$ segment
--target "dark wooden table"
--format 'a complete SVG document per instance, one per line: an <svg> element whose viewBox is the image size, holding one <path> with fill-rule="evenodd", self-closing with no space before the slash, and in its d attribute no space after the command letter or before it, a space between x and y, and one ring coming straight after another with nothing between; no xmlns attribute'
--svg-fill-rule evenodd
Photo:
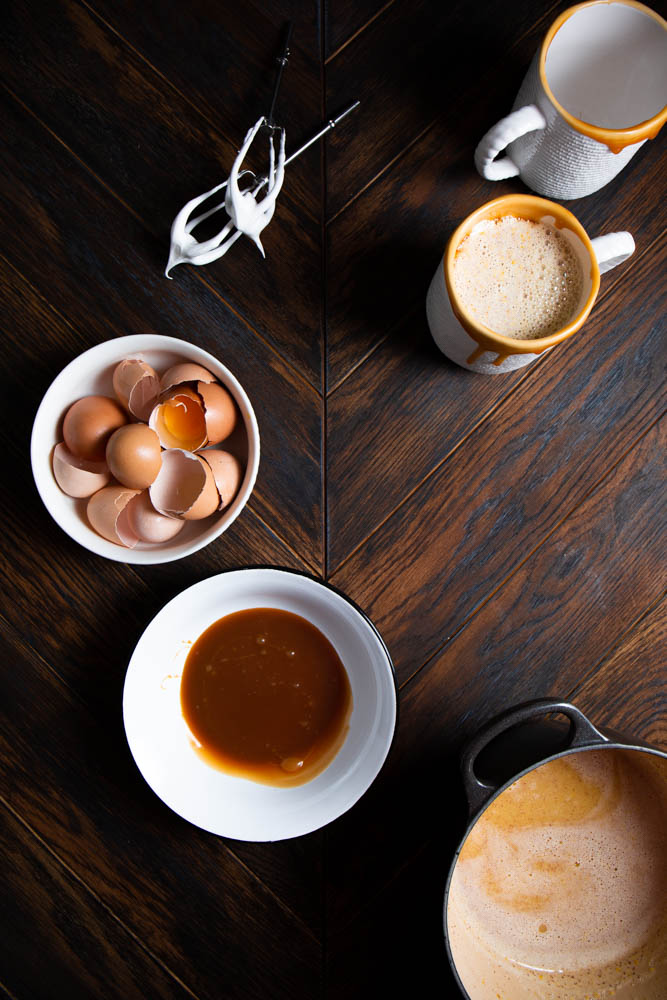
<svg viewBox="0 0 667 1000"><path fill-rule="evenodd" d="M665 138L646 143L619 178L597 194L570 205L591 234L630 228L638 248L632 260L604 277L593 315L581 334L526 370L489 379L455 368L436 350L427 331L423 298L449 232L472 208L501 193L525 190L519 181L488 184L473 171L472 152L483 131L508 110L532 54L561 4L402 0L236 3L226 0L13 0L3 19L2 382L3 510L2 664L4 845L0 981L12 998L240 998L248 1000L457 995L442 943L441 910L446 871L466 818L456 761L462 742L498 710L536 696L572 697L594 720L666 747L664 427ZM217 839L179 819L148 789L130 757L122 728L121 695L127 661L146 623L178 591L224 568L266 563L308 570L347 592L375 620L393 656L401 696L396 740L381 776L360 803L330 827L298 840L262 845ZM29 435L36 406L55 375L79 352L109 338L143 331L183 337L221 357L245 386L258 414L263 452L258 482L248 507L224 536L191 558L151 569L106 562L77 546L52 522L36 494L29 466ZM222 179L249 124L266 109L285 18L296 21L291 55L277 109L292 148L356 97L363 105L324 145L312 147L289 171L274 220L265 234L266 262L245 239L222 262L163 278L171 219L184 201Z"/></svg>

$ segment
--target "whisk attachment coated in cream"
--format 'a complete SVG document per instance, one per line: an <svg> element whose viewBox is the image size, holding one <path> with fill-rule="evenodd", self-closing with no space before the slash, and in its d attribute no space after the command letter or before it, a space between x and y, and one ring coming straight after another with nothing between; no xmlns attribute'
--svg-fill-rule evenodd
<svg viewBox="0 0 667 1000"><path fill-rule="evenodd" d="M213 262L223 256L242 235L248 236L265 256L259 235L272 219L277 197L283 185L285 167L326 134L360 104L357 99L340 114L326 123L306 142L286 159L285 152L285 130L261 117L248 132L235 160L229 178L206 192L192 199L179 211L172 224L170 254L165 274L168 278L173 267L185 263L201 266ZM255 137L263 127L269 130L269 168L266 174L258 177L253 171L241 167ZM200 242L193 234L198 225L223 210L227 220L217 234ZM199 206L216 194L225 192L219 203L198 215L194 214ZM278 155L276 160L274 136L277 131L279 135Z"/></svg>

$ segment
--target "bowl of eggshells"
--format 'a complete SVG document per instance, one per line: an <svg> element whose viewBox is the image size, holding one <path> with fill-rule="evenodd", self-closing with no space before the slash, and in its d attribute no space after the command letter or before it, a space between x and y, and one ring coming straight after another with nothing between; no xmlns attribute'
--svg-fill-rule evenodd
<svg viewBox="0 0 667 1000"><path fill-rule="evenodd" d="M34 421L31 442L32 471L38 491L50 515L69 536L89 550L110 560L138 564L155 564L176 560L197 551L222 534L239 515L253 490L259 463L259 433L255 414L246 393L231 371L211 354L183 340L157 335L136 335L103 342L77 357L58 375L43 398Z"/></svg>

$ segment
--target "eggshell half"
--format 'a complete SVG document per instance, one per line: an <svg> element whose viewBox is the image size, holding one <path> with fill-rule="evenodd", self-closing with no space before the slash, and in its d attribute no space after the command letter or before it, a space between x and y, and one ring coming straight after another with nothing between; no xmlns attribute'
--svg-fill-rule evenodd
<svg viewBox="0 0 667 1000"><path fill-rule="evenodd" d="M164 373L160 383L161 392L164 392L174 386L189 382L200 382L210 383L215 382L216 378L208 370L201 366L193 363L183 363L173 366Z"/></svg>
<svg viewBox="0 0 667 1000"><path fill-rule="evenodd" d="M52 463L54 476L61 490L69 496L76 498L84 498L90 496L107 485L111 478L106 462L89 462L72 454L64 443L57 444L54 450Z"/></svg>
<svg viewBox="0 0 667 1000"><path fill-rule="evenodd" d="M160 402L154 407L149 420L149 427L157 433L161 445L166 449L191 450L196 451L207 443L206 423L203 402L199 394L187 386L180 385L167 390L160 398ZM172 433L167 424L166 414L170 406L179 405L177 397L184 397L192 401L192 405L200 410L201 415L200 419L201 423L200 434L186 442L183 438Z"/></svg>
<svg viewBox="0 0 667 1000"><path fill-rule="evenodd" d="M128 411L140 421L147 422L156 403L160 390L160 380L155 370L146 362L136 359L127 359L120 362L116 367L113 374L113 386L115 394Z"/></svg>
<svg viewBox="0 0 667 1000"><path fill-rule="evenodd" d="M219 509L223 509L231 503L239 489L244 473L241 463L234 455L227 451L216 449L210 449L205 451L196 453L208 464L211 469L220 498L220 504Z"/></svg>
<svg viewBox="0 0 667 1000"><path fill-rule="evenodd" d="M164 515L155 510L151 503L148 491L144 490L137 496L131 499L126 507L128 522L131 529L138 537L142 541L149 543L160 543L168 541L183 529L185 521Z"/></svg>
<svg viewBox="0 0 667 1000"><path fill-rule="evenodd" d="M208 444L216 444L227 438L233 430L236 422L236 410L233 399L228 391L217 382L209 384L199 381L196 388L203 401Z"/></svg>
<svg viewBox="0 0 667 1000"><path fill-rule="evenodd" d="M106 487L94 494L88 502L87 509L88 520L93 528L103 537L112 542L132 549L137 543L139 539L128 523L127 507L132 498L137 495L139 491L115 484Z"/></svg>
<svg viewBox="0 0 667 1000"><path fill-rule="evenodd" d="M162 453L162 468L149 491L151 503L156 510L166 516L194 520L209 516L217 510L220 500L210 467L195 454L181 449L170 449Z"/></svg>
<svg viewBox="0 0 667 1000"><path fill-rule="evenodd" d="M108 442L106 450L107 463L112 474L123 485L135 489L145 489L156 479L161 466L161 450L159 437L155 431L143 423L132 423L121 427L112 434Z"/></svg>

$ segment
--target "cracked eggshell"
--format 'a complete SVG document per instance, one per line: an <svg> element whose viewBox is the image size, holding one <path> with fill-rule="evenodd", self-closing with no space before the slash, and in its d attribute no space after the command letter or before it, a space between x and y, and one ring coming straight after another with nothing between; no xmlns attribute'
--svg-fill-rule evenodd
<svg viewBox="0 0 667 1000"><path fill-rule="evenodd" d="M180 385L171 388L161 395L159 403L154 407L149 420L149 427L157 433L161 445L166 449L173 449L194 451L205 446L207 442L206 422L203 402L199 394L188 386ZM200 425L196 435L189 440L185 441L182 436L175 435L169 428L166 415L170 407L185 405L177 397L184 397L192 402L192 408L201 415L196 419Z"/></svg>
<svg viewBox="0 0 667 1000"><path fill-rule="evenodd" d="M151 502L156 510L166 516L181 518L188 520L199 520L215 512L219 508L220 499L210 467L196 455L182 449L169 449L163 453L161 469L149 492Z"/></svg>
<svg viewBox="0 0 667 1000"><path fill-rule="evenodd" d="M139 359L125 359L116 366L113 373L113 387L115 394L131 415L143 422L147 422L157 400L160 390L160 378L154 369L147 363Z"/></svg>
<svg viewBox="0 0 667 1000"><path fill-rule="evenodd" d="M115 431L108 440L106 451L107 464L114 478L127 487L135 489L145 489L156 479L161 466L161 450L159 437L155 431L143 423L132 423L124 426Z"/></svg>
<svg viewBox="0 0 667 1000"><path fill-rule="evenodd" d="M126 507L129 526L141 541L149 543L162 543L168 541L180 532L186 524L183 520L167 516L156 511L152 504L147 490L143 490L140 494L132 498Z"/></svg>
<svg viewBox="0 0 667 1000"><path fill-rule="evenodd" d="M208 384L200 381L196 387L198 394L202 397L208 444L216 444L227 438L233 430L236 423L236 410L233 399L228 391L217 382Z"/></svg>
<svg viewBox="0 0 667 1000"><path fill-rule="evenodd" d="M177 385L188 382L197 382L212 383L216 381L216 377L204 367L194 363L183 363L172 366L163 375L160 382L160 390L162 393Z"/></svg>
<svg viewBox="0 0 667 1000"><path fill-rule="evenodd" d="M54 476L61 490L70 497L77 498L85 498L90 496L101 489L109 483L111 476L106 462L90 462L80 458L71 453L64 442L60 442L54 449L52 461Z"/></svg>
<svg viewBox="0 0 667 1000"><path fill-rule="evenodd" d="M88 520L95 531L107 540L132 549L138 543L138 537L129 524L127 509L130 501L137 495L139 491L127 488L121 485L116 484L106 487L94 494L88 502L87 509Z"/></svg>
<svg viewBox="0 0 667 1000"><path fill-rule="evenodd" d="M223 509L231 503L237 493L243 478L244 470L238 458L229 452L217 449L210 449L205 451L197 453L211 468L220 499L219 509Z"/></svg>

